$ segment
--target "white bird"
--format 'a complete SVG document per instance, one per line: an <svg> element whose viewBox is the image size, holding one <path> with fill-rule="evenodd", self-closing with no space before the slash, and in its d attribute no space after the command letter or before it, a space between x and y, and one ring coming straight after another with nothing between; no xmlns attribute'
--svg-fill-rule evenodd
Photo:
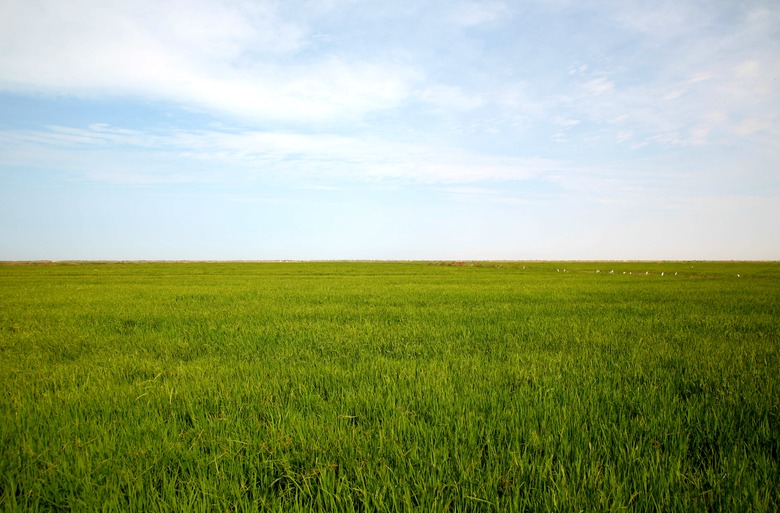
<svg viewBox="0 0 780 513"><path fill-rule="evenodd" d="M662 271L661 276L664 276L664 272L663 273Z"/></svg>

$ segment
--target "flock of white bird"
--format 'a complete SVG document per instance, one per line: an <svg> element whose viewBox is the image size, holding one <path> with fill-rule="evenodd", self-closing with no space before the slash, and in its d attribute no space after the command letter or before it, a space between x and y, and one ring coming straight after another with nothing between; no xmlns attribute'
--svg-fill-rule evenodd
<svg viewBox="0 0 780 513"><path fill-rule="evenodd" d="M640 272L624 271L621 273L624 275L628 274L631 275L637 274L635 275L643 275L647 276L651 274L649 271L644 272ZM564 269L559 269L559 268L555 270L558 272L571 272L570 270ZM599 274L602 270L596 268L595 273ZM614 270L610 270L607 274L614 274L615 272ZM660 274L660 276L665 276L666 273L663 270ZM674 272L674 276L678 276L678 272ZM739 273L736 277L740 277ZM583 271L586 272L588 271Z"/></svg>
<svg viewBox="0 0 780 513"><path fill-rule="evenodd" d="M623 276L627 274L630 275L640 275L649 276L651 273L647 271L643 272L622 271ZM556 269L557 272L571 272L570 270L564 269ZM666 275L665 270L659 273L662 277ZM601 270L596 268L595 273L600 274ZM607 274L614 274L615 272L614 270L610 270ZM736 278L741 278L741 274L736 274ZM674 272L674 276L678 276L678 272ZM579 271L582 272L589 272L587 271ZM525 269L525 267L522 268Z"/></svg>

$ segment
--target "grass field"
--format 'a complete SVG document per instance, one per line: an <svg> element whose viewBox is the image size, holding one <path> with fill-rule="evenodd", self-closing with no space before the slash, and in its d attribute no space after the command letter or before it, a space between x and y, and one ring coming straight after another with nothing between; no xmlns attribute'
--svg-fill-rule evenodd
<svg viewBox="0 0 780 513"><path fill-rule="evenodd" d="M625 262L601 263L306 262L302 263L90 263L43 265L0 265L0 508L4 511L72 510L139 511L779 511L780 499L780 263Z"/></svg>

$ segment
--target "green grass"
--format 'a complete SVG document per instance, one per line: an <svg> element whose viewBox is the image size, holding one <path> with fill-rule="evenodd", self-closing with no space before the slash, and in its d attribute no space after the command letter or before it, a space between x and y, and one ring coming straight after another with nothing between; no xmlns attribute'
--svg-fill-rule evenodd
<svg viewBox="0 0 780 513"><path fill-rule="evenodd" d="M644 263L358 263L96 263L0 266L0 510L207 511L779 511L780 502L780 263Z"/></svg>

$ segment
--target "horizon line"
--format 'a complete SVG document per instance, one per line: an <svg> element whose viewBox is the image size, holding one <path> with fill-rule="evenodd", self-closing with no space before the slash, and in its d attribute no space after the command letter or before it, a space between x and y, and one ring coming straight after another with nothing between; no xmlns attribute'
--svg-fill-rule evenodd
<svg viewBox="0 0 780 513"><path fill-rule="evenodd" d="M183 263L286 263L441 263L482 263L523 263L527 262L542 263L568 262L575 263L675 263L683 262L718 263L780 263L780 259L776 260L754 259L457 259L446 258L442 259L94 259L48 259L0 260L1 266L19 265L91 264L124 264Z"/></svg>

